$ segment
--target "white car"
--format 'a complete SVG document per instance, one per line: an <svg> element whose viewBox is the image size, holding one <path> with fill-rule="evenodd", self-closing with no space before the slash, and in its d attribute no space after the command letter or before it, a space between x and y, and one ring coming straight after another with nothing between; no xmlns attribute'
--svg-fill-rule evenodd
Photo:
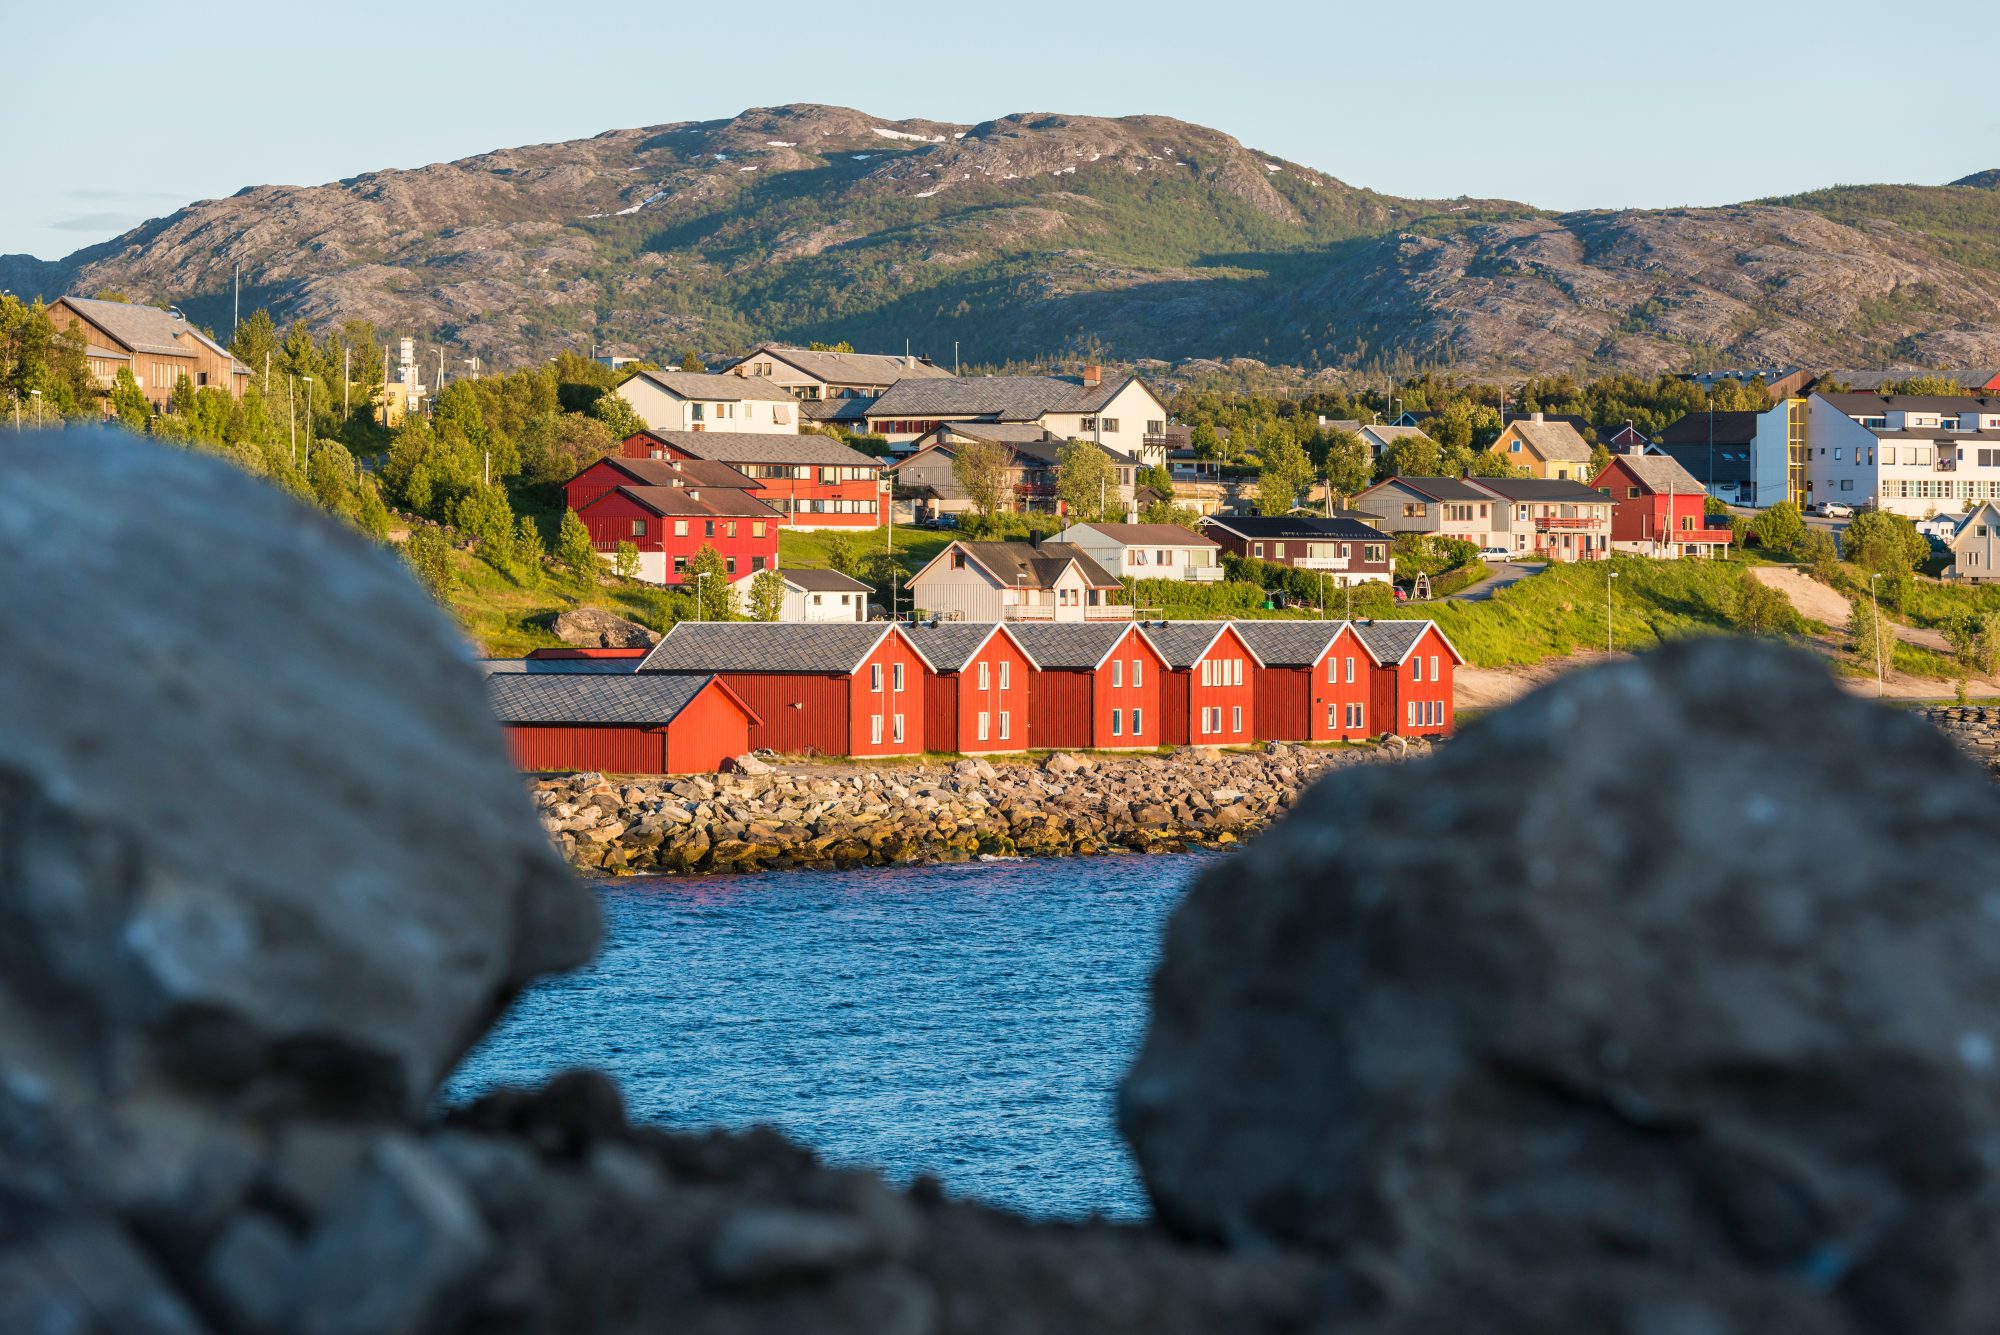
<svg viewBox="0 0 2000 1335"><path fill-rule="evenodd" d="M1506 548L1497 546L1490 546L1479 549L1478 559L1488 563L1498 561L1504 562L1513 560L1515 555Z"/></svg>
<svg viewBox="0 0 2000 1335"><path fill-rule="evenodd" d="M1811 507L1811 512L1826 518L1851 518L1854 513L1852 506L1839 502L1828 501L1816 504Z"/></svg>

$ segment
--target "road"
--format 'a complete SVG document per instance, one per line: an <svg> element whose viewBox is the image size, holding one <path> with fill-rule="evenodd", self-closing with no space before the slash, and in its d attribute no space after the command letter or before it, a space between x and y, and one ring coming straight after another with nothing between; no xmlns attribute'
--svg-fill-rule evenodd
<svg viewBox="0 0 2000 1335"><path fill-rule="evenodd" d="M1512 585L1544 568L1540 565L1515 562L1496 562L1490 564L1491 574L1486 578L1456 593L1447 596L1447 601L1487 601L1498 591Z"/></svg>

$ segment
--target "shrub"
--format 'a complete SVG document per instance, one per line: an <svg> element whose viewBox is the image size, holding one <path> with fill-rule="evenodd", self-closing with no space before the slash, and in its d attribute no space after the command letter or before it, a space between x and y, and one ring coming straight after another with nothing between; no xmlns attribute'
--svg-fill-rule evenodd
<svg viewBox="0 0 2000 1335"><path fill-rule="evenodd" d="M1770 507L1759 514L1752 523L1752 530L1759 544L1769 550L1788 553L1794 551L1803 539L1806 528L1798 507L1788 500Z"/></svg>
<svg viewBox="0 0 2000 1335"><path fill-rule="evenodd" d="M573 574L582 577L595 577L598 571L599 559L587 529L575 512L565 509L560 525L556 553L557 561Z"/></svg>
<svg viewBox="0 0 2000 1335"><path fill-rule="evenodd" d="M1908 518L1885 511L1875 510L1856 515L1845 532L1843 544L1848 559L1866 569L1889 577L1906 576L1929 556L1929 543Z"/></svg>
<svg viewBox="0 0 2000 1335"><path fill-rule="evenodd" d="M1734 590L1730 613L1732 622L1738 630L1748 634L1787 636L1799 633L1803 628L1802 619L1785 594L1757 579L1754 571L1744 569Z"/></svg>
<svg viewBox="0 0 2000 1335"><path fill-rule="evenodd" d="M442 600L451 587L453 576L450 557L450 546L441 529L421 524L412 530L402 549L403 558L426 589L435 597Z"/></svg>
<svg viewBox="0 0 2000 1335"><path fill-rule="evenodd" d="M1254 615L1262 610L1268 595L1262 584L1238 581L1202 583L1165 579L1137 580L1132 590L1133 606L1156 610L1169 619L1224 619Z"/></svg>
<svg viewBox="0 0 2000 1335"><path fill-rule="evenodd" d="M636 545L629 541L621 540L616 545L613 562L614 574L623 579L637 579L640 567L640 555Z"/></svg>
<svg viewBox="0 0 2000 1335"><path fill-rule="evenodd" d="M1810 566L1813 577L1825 583L1832 584L1838 574L1839 555L1835 541L1825 529L1808 528L1803 535L1799 548L1800 557Z"/></svg>

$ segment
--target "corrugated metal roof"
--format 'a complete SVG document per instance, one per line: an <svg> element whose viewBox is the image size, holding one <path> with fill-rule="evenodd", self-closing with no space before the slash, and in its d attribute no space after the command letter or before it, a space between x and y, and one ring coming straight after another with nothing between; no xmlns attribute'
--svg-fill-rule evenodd
<svg viewBox="0 0 2000 1335"><path fill-rule="evenodd" d="M830 569L802 568L783 568L779 572L787 582L805 592L822 592L873 593L872 587L842 572Z"/></svg>
<svg viewBox="0 0 2000 1335"><path fill-rule="evenodd" d="M714 677L706 674L686 674L524 673L502 672L488 675L489 702L498 721L513 724L602 724L652 726L665 725L677 716Z"/></svg>
<svg viewBox="0 0 2000 1335"><path fill-rule="evenodd" d="M721 461L730 464L774 464L882 467L884 460L858 452L833 437L812 433L787 434L777 433L658 431L648 433L700 459Z"/></svg>
<svg viewBox="0 0 2000 1335"><path fill-rule="evenodd" d="M640 665L639 672L783 672L852 673L891 629L882 623L830 622L826 623L682 622L673 627Z"/></svg>

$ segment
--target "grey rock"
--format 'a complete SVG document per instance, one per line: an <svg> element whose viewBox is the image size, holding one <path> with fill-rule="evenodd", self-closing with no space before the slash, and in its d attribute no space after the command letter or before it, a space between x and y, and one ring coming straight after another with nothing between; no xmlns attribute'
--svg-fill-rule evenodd
<svg viewBox="0 0 2000 1335"><path fill-rule="evenodd" d="M731 757L725 762L731 772L748 776L763 776L775 773L775 767L751 754L746 753L741 755Z"/></svg>
<svg viewBox="0 0 2000 1335"><path fill-rule="evenodd" d="M105 1219L82 1217L48 1222L25 1238L12 1238L13 1228L0 1230L0 1330L13 1335L205 1335L209 1328L145 1254L120 1228Z"/></svg>
<svg viewBox="0 0 2000 1335"><path fill-rule="evenodd" d="M659 642L660 636L646 627L597 607L581 607L564 611L554 617L551 626L554 633L568 645L589 648L648 648Z"/></svg>
<svg viewBox="0 0 2000 1335"><path fill-rule="evenodd" d="M1291 815L1237 859L1204 875L1170 921L1147 1038L1122 1090L1120 1114L1160 1219L1182 1234L1241 1245L1306 1247L1338 1256L1368 1255L1419 1294L1468 1276L1509 1276L1503 1287L1558 1281L1637 1257L1645 1274L1819 1304L1822 1318L1878 1330L1983 1331L2000 1298L1990 1254L1997 1219L1990 1148L2000 1142L2000 962L1990 850L2000 845L2000 808L1989 785L1930 727L1841 691L1807 656L1746 641L1702 640L1564 679L1413 765L1351 768L1307 791Z"/></svg>
<svg viewBox="0 0 2000 1335"><path fill-rule="evenodd" d="M211 1248L204 1267L204 1288L234 1329L255 1332L284 1330L296 1298L301 1252L293 1235L268 1215L246 1211L234 1218Z"/></svg>
<svg viewBox="0 0 2000 1335"><path fill-rule="evenodd" d="M883 1252L882 1240L860 1220L830 1212L760 1206L742 1211L721 1222L705 1249L705 1269L714 1282L725 1287L743 1287L818 1276L876 1260Z"/></svg>

